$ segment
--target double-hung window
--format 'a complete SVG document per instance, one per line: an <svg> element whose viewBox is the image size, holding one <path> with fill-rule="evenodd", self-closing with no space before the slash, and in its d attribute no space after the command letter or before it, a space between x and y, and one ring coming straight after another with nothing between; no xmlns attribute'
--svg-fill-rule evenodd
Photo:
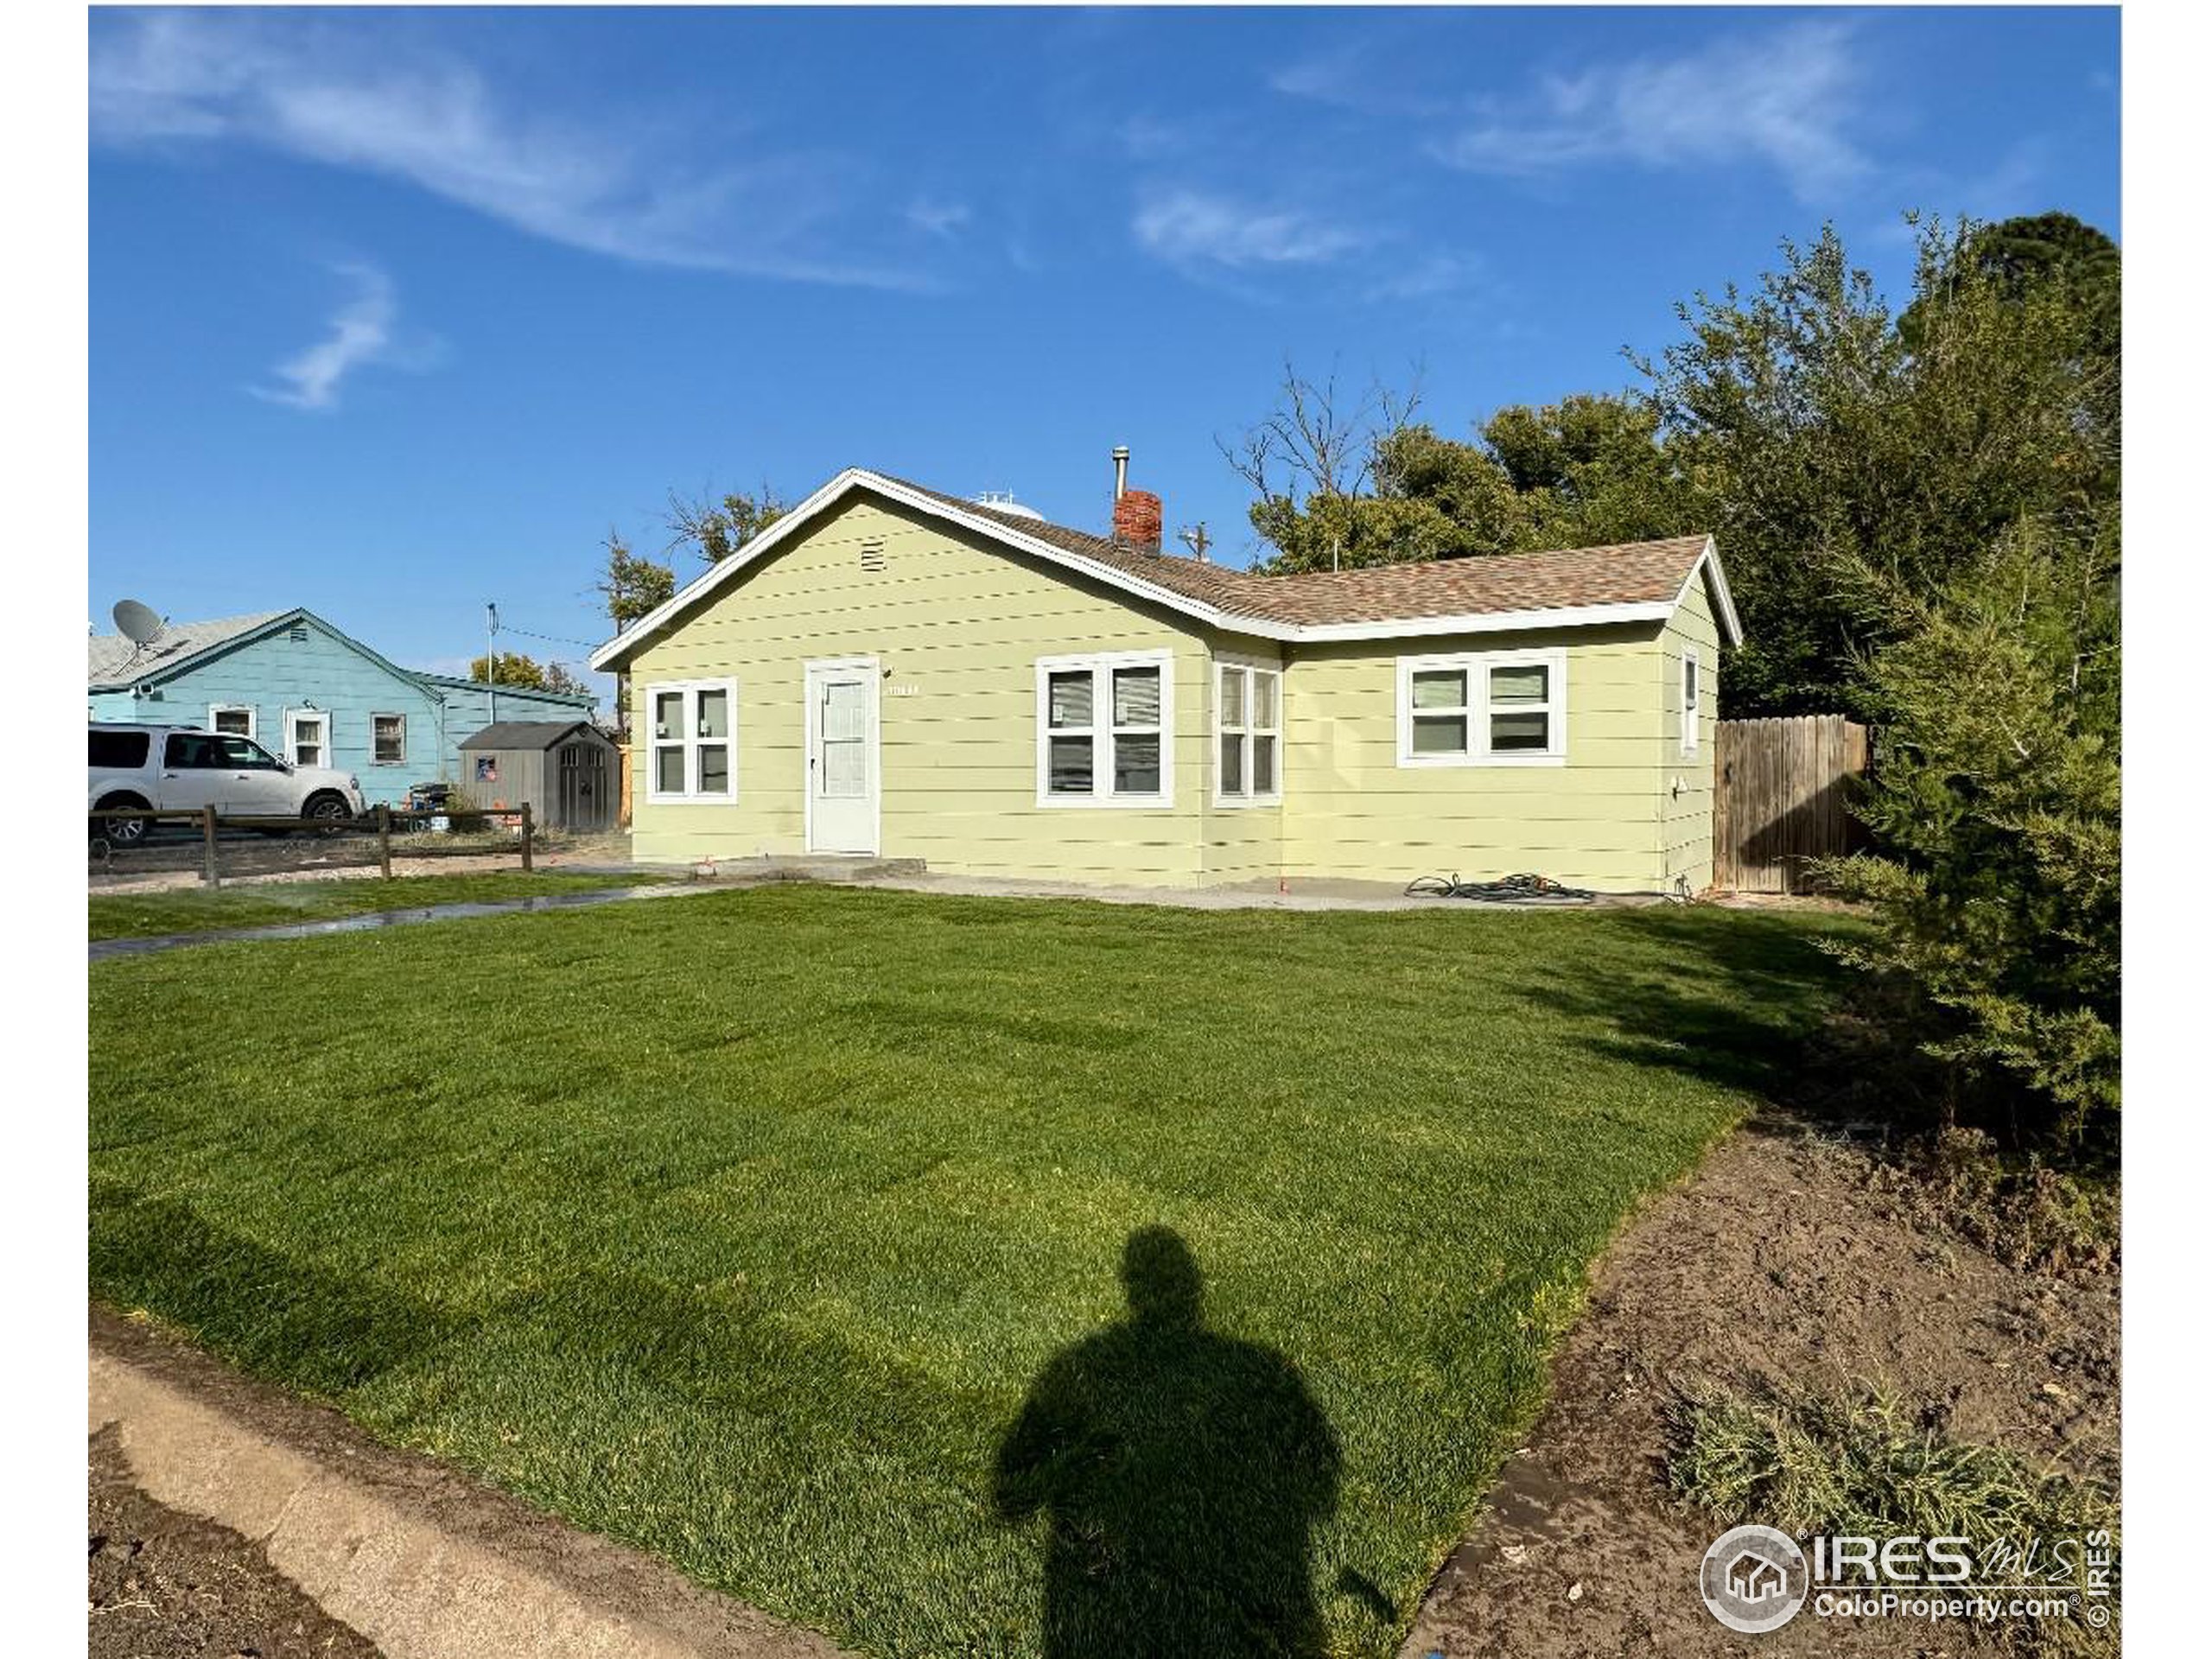
<svg viewBox="0 0 2212 1659"><path fill-rule="evenodd" d="M1040 659L1036 665L1039 805L1172 805L1172 657L1161 651Z"/></svg>
<svg viewBox="0 0 2212 1659"><path fill-rule="evenodd" d="M1694 645L1686 647L1681 662L1681 751L1685 755L1694 754L1698 750L1700 735L1702 685L1700 658Z"/></svg>
<svg viewBox="0 0 2212 1659"><path fill-rule="evenodd" d="M1224 804L1273 804L1281 800L1281 676L1279 669L1231 662L1217 664L1216 702L1217 801Z"/></svg>
<svg viewBox="0 0 2212 1659"><path fill-rule="evenodd" d="M648 730L647 798L656 801L734 802L736 798L735 727L739 691L734 678L649 684L643 689Z"/></svg>
<svg viewBox="0 0 2212 1659"><path fill-rule="evenodd" d="M1566 652L1555 649L1468 653L1399 658L1399 764L1402 766L1564 764L1566 754Z"/></svg>
<svg viewBox="0 0 2212 1659"><path fill-rule="evenodd" d="M372 715L372 760L374 765L403 765L406 758L406 722L404 715L385 713Z"/></svg>

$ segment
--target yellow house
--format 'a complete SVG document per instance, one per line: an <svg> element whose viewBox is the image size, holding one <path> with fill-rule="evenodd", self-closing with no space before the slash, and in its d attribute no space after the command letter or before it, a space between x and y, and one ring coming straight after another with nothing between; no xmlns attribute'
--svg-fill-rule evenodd
<svg viewBox="0 0 2212 1659"><path fill-rule="evenodd" d="M1160 550L1158 499L1117 488L1113 538L1054 525L1019 507L962 499L867 470L849 469L594 653L593 667L628 676L635 855L648 861L842 853L922 859L933 872L1179 887L1338 876L1391 882L1454 871L1470 880L1527 871L1605 892L1698 891L1711 880L1712 673L1719 648L1741 639L1721 564L1709 537L1270 578Z"/></svg>

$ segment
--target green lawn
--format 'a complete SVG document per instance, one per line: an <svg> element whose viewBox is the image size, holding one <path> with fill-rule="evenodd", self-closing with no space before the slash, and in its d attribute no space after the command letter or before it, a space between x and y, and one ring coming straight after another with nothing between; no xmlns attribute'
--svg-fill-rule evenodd
<svg viewBox="0 0 2212 1659"><path fill-rule="evenodd" d="M1834 982L1809 918L1700 910L1408 915L1217 912L790 887L321 939L217 945L92 969L91 1280L104 1299L153 1311L248 1368L333 1401L379 1436L446 1456L575 1521L662 1554L703 1582L881 1656L1386 1654L1540 1398L1544 1351L1578 1307L1586 1268L1639 1195L1679 1175L1788 1064L1788 1046Z"/></svg>
<svg viewBox="0 0 2212 1659"><path fill-rule="evenodd" d="M90 939L152 937L319 920L448 903L482 901L652 884L667 878L656 875L505 872L238 885L211 890L200 887L89 898Z"/></svg>

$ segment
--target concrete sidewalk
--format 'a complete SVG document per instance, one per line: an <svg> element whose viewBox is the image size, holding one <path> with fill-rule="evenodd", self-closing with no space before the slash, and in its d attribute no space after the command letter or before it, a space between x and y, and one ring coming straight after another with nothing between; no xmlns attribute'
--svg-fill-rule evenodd
<svg viewBox="0 0 2212 1659"><path fill-rule="evenodd" d="M113 1432L136 1484L159 1504L220 1524L261 1546L270 1564L331 1618L363 1635L390 1659L842 1659L832 1643L694 1585L663 1561L569 1527L433 1460L378 1446L340 1416L245 1378L211 1357L95 1305L89 1329L89 1433Z"/></svg>

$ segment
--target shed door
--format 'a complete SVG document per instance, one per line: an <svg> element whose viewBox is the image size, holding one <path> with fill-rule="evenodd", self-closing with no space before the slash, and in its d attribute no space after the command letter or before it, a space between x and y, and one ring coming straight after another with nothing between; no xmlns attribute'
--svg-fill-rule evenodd
<svg viewBox="0 0 2212 1659"><path fill-rule="evenodd" d="M584 832L597 832L611 828L614 814L605 749L596 743L572 742L563 745L557 752L557 817L552 821L564 828Z"/></svg>
<svg viewBox="0 0 2212 1659"><path fill-rule="evenodd" d="M879 794L878 761L879 675L873 660L807 665L808 850L818 852L870 854L877 853Z"/></svg>

